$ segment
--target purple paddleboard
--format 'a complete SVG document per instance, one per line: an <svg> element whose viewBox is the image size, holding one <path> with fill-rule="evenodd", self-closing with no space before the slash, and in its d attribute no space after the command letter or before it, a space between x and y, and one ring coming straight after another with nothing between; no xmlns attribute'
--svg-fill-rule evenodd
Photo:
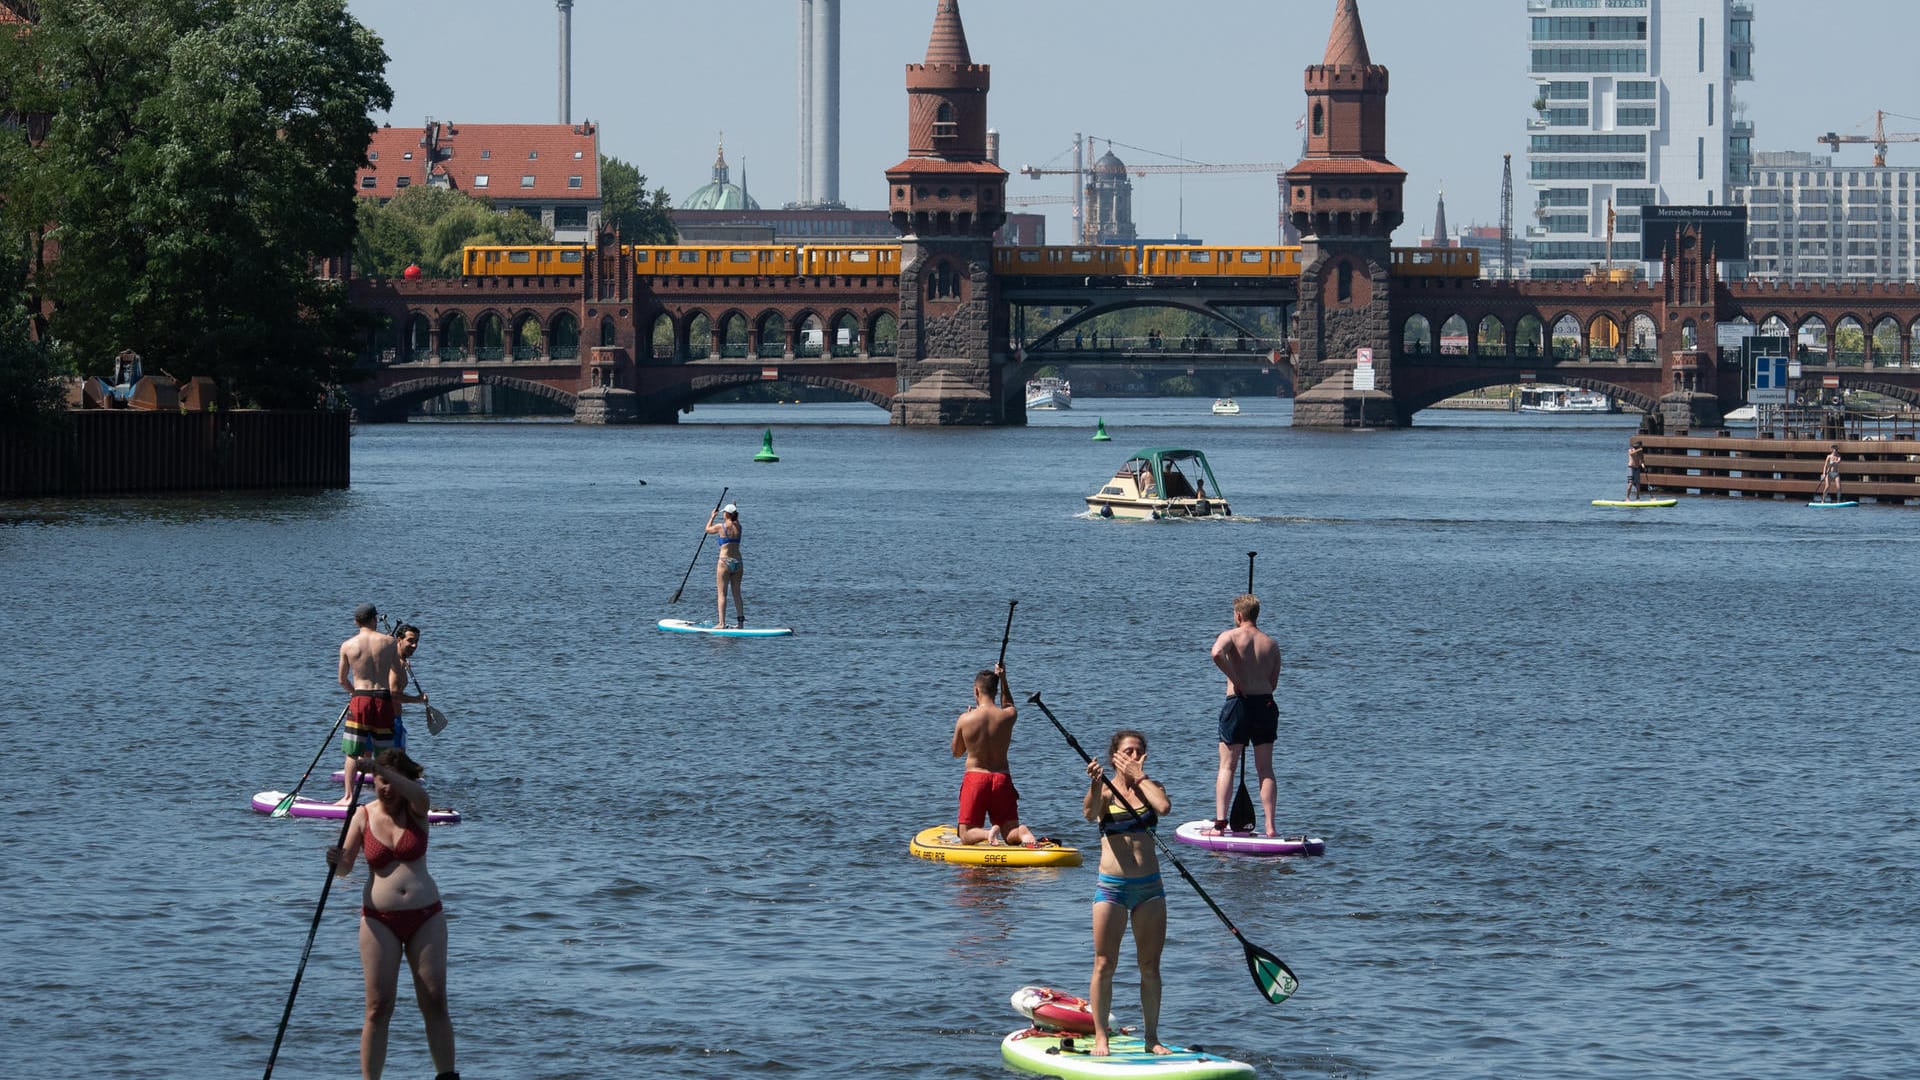
<svg viewBox="0 0 1920 1080"><path fill-rule="evenodd" d="M289 816L297 818L313 818L341 820L347 816L348 807L336 803L329 799L316 799L299 795L290 808ZM286 793L279 791L262 791L253 796L251 802L252 809L257 813L270 814ZM458 811L446 808L434 808L429 810L427 818L429 824L449 824L461 822L461 817Z"/></svg>
<svg viewBox="0 0 1920 1080"><path fill-rule="evenodd" d="M1182 824L1174 831L1177 840L1211 850L1241 854L1268 856L1322 855L1325 851L1325 840L1317 837L1270 837L1250 831L1238 832L1230 831L1221 835L1203 835L1214 826L1211 820L1203 819Z"/></svg>

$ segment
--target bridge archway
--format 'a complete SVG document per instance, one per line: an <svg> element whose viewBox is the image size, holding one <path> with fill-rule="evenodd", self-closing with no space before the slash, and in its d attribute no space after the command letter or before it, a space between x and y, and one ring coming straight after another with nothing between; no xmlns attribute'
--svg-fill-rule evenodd
<svg viewBox="0 0 1920 1080"><path fill-rule="evenodd" d="M1452 397L1493 386L1510 384L1513 379L1512 371L1491 371L1464 375L1458 379L1399 399L1401 424L1410 424L1413 414ZM1554 371L1551 376L1551 383L1605 393L1617 401L1645 413L1656 411L1658 401L1649 395L1629 389L1603 379L1562 371Z"/></svg>
<svg viewBox="0 0 1920 1080"><path fill-rule="evenodd" d="M451 371L393 384L376 392L369 403L375 415L403 415L415 406L431 399L476 384L464 380L462 371ZM477 383L512 389L556 403L571 411L577 407L577 394L534 380L481 371L478 376Z"/></svg>
<svg viewBox="0 0 1920 1080"><path fill-rule="evenodd" d="M676 414L699 402L738 387L759 384L762 380L758 374L749 372L699 375L690 382L661 396ZM787 370L782 372L782 380L834 390L885 410L891 410L892 396L877 392L858 383L832 377L808 374Z"/></svg>
<svg viewBox="0 0 1920 1080"><path fill-rule="evenodd" d="M1162 297L1144 297L1092 303L1073 312L1050 330L1025 343L1025 349L1030 353L1057 347L1056 342L1070 340L1075 330L1083 330L1089 322L1107 314L1134 309L1160 309L1180 311L1223 323L1245 338L1256 341L1264 339L1261 330L1246 320L1232 314L1229 309L1205 302L1184 301ZM1248 306L1291 307L1291 305L1249 305ZM1035 303L1029 303L1024 306L1042 306Z"/></svg>

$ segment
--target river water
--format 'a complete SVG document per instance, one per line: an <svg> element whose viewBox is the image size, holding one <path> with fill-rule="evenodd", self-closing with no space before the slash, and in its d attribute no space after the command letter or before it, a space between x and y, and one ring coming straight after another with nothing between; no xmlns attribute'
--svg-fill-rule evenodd
<svg viewBox="0 0 1920 1080"><path fill-rule="evenodd" d="M362 599L425 626L416 672L453 723L439 737L413 733L433 796L467 818L434 831L430 863L451 912L451 999L467 1077L996 1076L1012 991L1028 981L1085 988L1093 870L973 871L910 858L910 834L951 817L960 769L946 751L973 672L994 662L1009 599L1020 599L1006 658L1016 694L1037 690L1089 748L1123 725L1143 729L1179 820L1209 816L1219 678L1206 656L1255 551L1264 625L1284 649L1281 826L1327 838L1325 858L1262 863L1181 848L1183 862L1250 939L1289 961L1302 988L1280 1007L1258 997L1234 939L1170 868L1164 1035L1252 1061L1264 1077L1903 1076L1920 1057L1909 997L1920 916L1920 772L1911 749L1920 515L1893 507L1817 513L1795 503L1694 499L1660 512L1591 509L1589 499L1618 497L1632 419L1423 413L1415 431L1319 434L1287 428L1287 403L1250 399L1241 417L1211 417L1203 400L1088 400L1017 430L899 431L866 405L703 406L676 428L585 429L546 423L419 423L358 430L351 491L323 494L0 504L0 610L8 614L12 778L0 902L0 1030L10 1074L145 1078L248 1074L264 1065L323 879L332 826L253 815L248 796L297 781L339 709L333 653ZM360 1008L355 877L333 891L275 1075L353 1076ZM1232 521L1121 524L1087 519L1081 499L1137 446L1200 446L1237 513ZM712 618L712 545L669 607L722 485L742 508L751 621L797 626L793 638L745 641L657 633L659 617ZM1024 707L1012 754L1025 821L1091 849L1080 762L1037 710ZM431 1075L418 1016L403 985L387 1074ZM1116 991L1122 1021L1138 1019L1130 945ZM783 461L751 463L767 425Z"/></svg>

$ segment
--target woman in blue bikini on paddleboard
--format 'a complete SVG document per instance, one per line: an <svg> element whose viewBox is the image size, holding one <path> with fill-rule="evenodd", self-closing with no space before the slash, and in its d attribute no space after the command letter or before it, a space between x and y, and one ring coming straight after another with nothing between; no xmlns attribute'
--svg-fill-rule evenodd
<svg viewBox="0 0 1920 1080"><path fill-rule="evenodd" d="M1105 772L1097 758L1085 766L1090 783L1082 804L1085 817L1099 825L1102 835L1098 882L1092 904L1092 924L1095 952L1089 1000L1096 1031L1091 1055L1108 1054L1107 1019L1112 997L1113 978L1126 928L1131 920L1138 961L1144 1044L1151 1053L1165 1054L1170 1051L1156 1037L1161 995L1160 959L1166 936L1166 908L1153 831L1160 816L1169 812L1170 803L1163 785L1145 775L1146 739L1140 732L1122 728L1111 738L1107 757L1112 764L1111 791L1103 780ZM1125 803L1114 802L1115 791Z"/></svg>
<svg viewBox="0 0 1920 1080"><path fill-rule="evenodd" d="M705 528L705 533L720 537L720 547L716 570L717 598L717 615L716 628L724 628L727 624L727 600L729 588L732 592L737 627L744 628L744 607L741 591L743 572L740 546L742 533L736 504L729 503L713 514Z"/></svg>

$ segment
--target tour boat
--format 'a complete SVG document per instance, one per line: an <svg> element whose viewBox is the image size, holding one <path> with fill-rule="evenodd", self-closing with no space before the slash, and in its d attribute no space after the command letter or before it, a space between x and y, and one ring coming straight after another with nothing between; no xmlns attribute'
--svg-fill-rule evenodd
<svg viewBox="0 0 1920 1080"><path fill-rule="evenodd" d="M1026 409L1031 410L1054 410L1071 408L1072 394L1070 383L1064 379L1053 377L1044 377L1028 381L1026 385Z"/></svg>
<svg viewBox="0 0 1920 1080"><path fill-rule="evenodd" d="M1532 413L1567 414L1609 413L1615 410L1611 398L1602 392L1563 386L1545 385L1523 387L1520 392L1519 411Z"/></svg>
<svg viewBox="0 0 1920 1080"><path fill-rule="evenodd" d="M1241 410L1234 398L1227 397L1215 399L1212 406L1212 413L1216 415L1238 415Z"/></svg>
<svg viewBox="0 0 1920 1080"><path fill-rule="evenodd" d="M1141 520L1183 517L1194 518L1229 515L1231 511L1212 474L1204 454L1200 450L1175 448L1152 448L1136 451L1096 493L1085 497L1090 511L1104 518Z"/></svg>

